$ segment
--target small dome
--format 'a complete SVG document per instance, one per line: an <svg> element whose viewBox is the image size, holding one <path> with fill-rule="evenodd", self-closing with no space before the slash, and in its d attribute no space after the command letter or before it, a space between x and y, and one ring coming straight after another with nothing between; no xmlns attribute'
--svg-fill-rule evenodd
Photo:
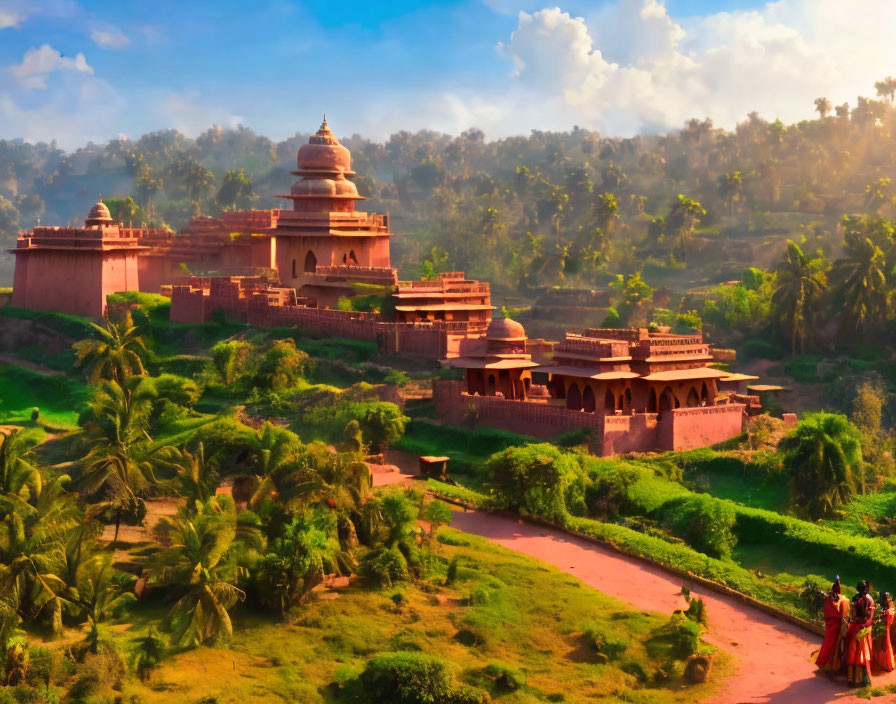
<svg viewBox="0 0 896 704"><path fill-rule="evenodd" d="M522 340L526 339L526 334L523 326L519 323L508 318L498 318L491 321L486 333L487 340Z"/></svg>
<svg viewBox="0 0 896 704"><path fill-rule="evenodd" d="M100 199L91 209L85 222L87 226L112 223L112 218L109 210L105 203Z"/></svg>

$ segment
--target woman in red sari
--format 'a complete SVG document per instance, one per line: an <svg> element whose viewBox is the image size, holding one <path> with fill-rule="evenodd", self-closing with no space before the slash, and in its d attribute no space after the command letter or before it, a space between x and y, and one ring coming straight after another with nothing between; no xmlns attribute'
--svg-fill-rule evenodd
<svg viewBox="0 0 896 704"><path fill-rule="evenodd" d="M896 608L889 592L883 592L880 599L881 610L875 625L874 652L874 658L878 666L885 672L890 672L896 669L896 660L891 642L891 628L896 618Z"/></svg>
<svg viewBox="0 0 896 704"><path fill-rule="evenodd" d="M872 628L875 605L873 598L868 594L869 584L865 581L860 581L857 586L857 593L852 601L850 622L846 634L845 657L847 668L847 680L849 687L870 686L870 669L872 661Z"/></svg>
<svg viewBox="0 0 896 704"><path fill-rule="evenodd" d="M816 657L816 665L829 677L835 676L841 669L843 661L843 655L844 637L850 615L850 603L848 598L842 595L841 585L839 576L837 576L824 602L825 637L821 648Z"/></svg>

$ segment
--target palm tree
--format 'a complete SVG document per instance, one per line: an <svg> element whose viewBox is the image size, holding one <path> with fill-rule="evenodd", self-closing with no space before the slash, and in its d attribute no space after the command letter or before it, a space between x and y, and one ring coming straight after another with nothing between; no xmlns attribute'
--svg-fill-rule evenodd
<svg viewBox="0 0 896 704"><path fill-rule="evenodd" d="M68 477L63 475L44 482L38 493L29 495L27 499L20 494L0 493L0 598L26 622L32 621L50 608L55 632L61 630L61 603L66 586L60 575L64 572L66 538L84 519L72 498L63 490Z"/></svg>
<svg viewBox="0 0 896 704"><path fill-rule="evenodd" d="M829 114L832 108L832 104L826 97L820 97L814 100L815 109L819 114L820 118L823 119Z"/></svg>
<svg viewBox="0 0 896 704"><path fill-rule="evenodd" d="M203 504L214 495L219 483L219 477L213 466L206 458L203 443L199 442L196 449L195 454L183 449L175 462L177 469L176 481L178 484L179 494L187 499L187 507L195 507L196 503Z"/></svg>
<svg viewBox="0 0 896 704"><path fill-rule="evenodd" d="M142 375L146 373L142 358L146 348L145 344L132 320L130 313L126 312L118 321L107 319L100 325L90 323L97 335L97 339L89 339L76 342L73 346L76 356L76 367L89 367L88 377L92 384L103 380L123 383L126 378L133 375Z"/></svg>
<svg viewBox="0 0 896 704"><path fill-rule="evenodd" d="M796 243L788 241L786 254L777 267L777 286L773 292L771 299L785 328L791 330L791 355L796 357L798 342L801 351L805 353L805 343L814 305L818 300L824 290L825 285L819 262L810 260Z"/></svg>
<svg viewBox="0 0 896 704"><path fill-rule="evenodd" d="M0 436L0 494L16 496L26 501L31 497L39 495L41 491L42 481L41 474L38 468L29 462L28 449L24 443L24 439L20 431L15 431L6 436Z"/></svg>
<svg viewBox="0 0 896 704"><path fill-rule="evenodd" d="M817 519L827 516L835 509L845 505L856 491L857 476L862 458L859 430L842 415L821 412L806 415L793 431L781 440L778 447L791 476L791 500L796 508L807 513L810 518Z"/></svg>
<svg viewBox="0 0 896 704"><path fill-rule="evenodd" d="M845 232L844 249L844 256L834 262L831 274L831 289L841 311L841 322L844 333L854 333L862 329L866 334L871 326L875 328L882 326L887 310L886 262L884 253L871 237L857 229Z"/></svg>
<svg viewBox="0 0 896 704"><path fill-rule="evenodd" d="M598 199L595 208L599 225L609 238L612 234L612 229L615 222L619 217L619 205L615 195L610 192L605 192L598 195Z"/></svg>
<svg viewBox="0 0 896 704"><path fill-rule="evenodd" d="M684 260L687 256L686 242L693 233L696 223L700 217L706 215L706 211L699 202L679 194L674 202L667 221L675 227L678 231Z"/></svg>
<svg viewBox="0 0 896 704"><path fill-rule="evenodd" d="M238 523L235 505L229 496L220 495L209 499L195 516L189 518L182 515L166 521L165 526L169 546L162 554L158 565L151 577L151 582L184 590L183 594L174 605L165 619L165 626L172 630L174 642L181 645L194 646L232 636L232 624L228 610L245 598L245 594L236 584L247 573L238 561L244 544L237 539Z"/></svg>
<svg viewBox="0 0 896 704"><path fill-rule="evenodd" d="M75 574L75 588L69 596L70 600L78 606L87 620L90 628L87 638L91 652L96 653L98 645L98 623L108 616L113 614L124 605L136 600L133 590L134 576L115 570L112 566L113 555L110 551L91 555L80 563Z"/></svg>
<svg viewBox="0 0 896 704"><path fill-rule="evenodd" d="M734 205L735 201L739 200L743 185L742 175L740 171L727 172L720 176L718 182L719 192L722 198L728 203L729 209L729 217L734 218Z"/></svg>
<svg viewBox="0 0 896 704"><path fill-rule="evenodd" d="M131 377L125 381L123 386L114 381L103 383L89 404L89 418L83 431L91 449L81 461L82 470L77 482L77 488L85 497L101 497L115 512L115 532L112 545L116 545L121 521L125 513L135 508L138 501L156 482L153 465L156 458L163 460L174 453L171 447L151 448L147 431L149 415L155 395L152 385L143 377Z"/></svg>

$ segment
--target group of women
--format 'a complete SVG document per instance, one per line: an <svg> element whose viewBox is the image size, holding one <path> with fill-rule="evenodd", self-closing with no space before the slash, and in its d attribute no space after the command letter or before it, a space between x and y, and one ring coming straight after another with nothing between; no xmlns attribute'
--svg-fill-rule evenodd
<svg viewBox="0 0 896 704"><path fill-rule="evenodd" d="M816 657L816 665L831 678L845 671L848 685L852 687L869 686L872 666L888 673L896 668L896 663L891 638L891 632L896 616L896 608L889 592L881 592L879 611L871 594L869 583L865 581L858 582L856 595L851 600L842 595L839 575L824 600L825 637L821 649Z"/></svg>

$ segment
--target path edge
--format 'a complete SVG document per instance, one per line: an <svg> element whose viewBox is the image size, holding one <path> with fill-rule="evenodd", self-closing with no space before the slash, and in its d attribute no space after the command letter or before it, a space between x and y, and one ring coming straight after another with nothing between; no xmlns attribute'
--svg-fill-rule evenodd
<svg viewBox="0 0 896 704"><path fill-rule="evenodd" d="M683 569L661 563L642 554L626 549L622 546L538 517L525 517L505 511L489 511L430 489L427 491L441 500L465 509L498 515L537 526L547 527L612 550L620 554L640 561L745 604L779 620L786 622L818 636L825 636L824 626L787 612L727 586Z"/></svg>

